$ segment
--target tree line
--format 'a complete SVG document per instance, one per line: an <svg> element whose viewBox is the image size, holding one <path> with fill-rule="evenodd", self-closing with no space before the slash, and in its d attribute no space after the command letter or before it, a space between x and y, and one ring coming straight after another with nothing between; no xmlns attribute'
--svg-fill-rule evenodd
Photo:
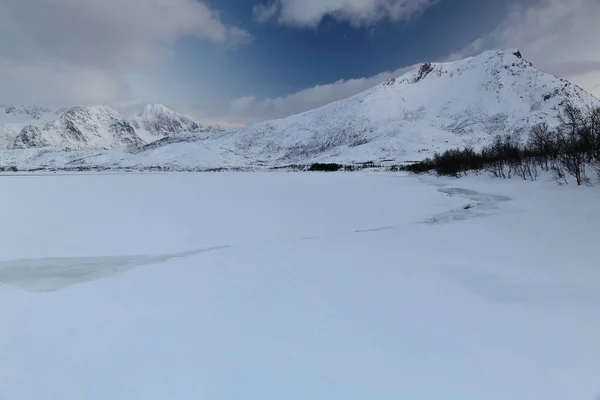
<svg viewBox="0 0 600 400"><path fill-rule="evenodd" d="M490 144L477 151L470 147L448 150L442 153L435 153L433 157L402 168L408 171L418 173L434 171L439 175L450 176L461 176L470 171L488 171L497 177L504 178L519 177L526 180L536 180L541 170L552 172L556 178L566 182L568 176L572 176L579 185L590 183L589 173L595 173L600 179L600 107L578 108L568 101L558 114L559 124L552 130L546 122L533 126L524 141L519 134L495 136Z"/></svg>

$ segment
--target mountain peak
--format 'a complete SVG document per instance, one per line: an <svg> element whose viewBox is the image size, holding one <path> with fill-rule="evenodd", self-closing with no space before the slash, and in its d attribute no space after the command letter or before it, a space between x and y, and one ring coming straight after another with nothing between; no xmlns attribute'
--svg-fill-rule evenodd
<svg viewBox="0 0 600 400"><path fill-rule="evenodd" d="M163 138L177 133L194 131L203 128L200 124L190 117L176 112L162 104L147 104L144 108L136 117L132 119L133 124L138 130L143 137L145 137L147 142Z"/></svg>
<svg viewBox="0 0 600 400"><path fill-rule="evenodd" d="M512 74L518 74L527 69L534 69L532 64L524 59L521 52L517 49L510 49L506 50L492 50L486 51L478 55L459 60L446 62L427 62L423 63L399 77L389 79L382 84L385 86L393 86L396 84L416 84L434 77L438 78L447 75L455 76L464 74L471 75L476 71L492 75L499 74L501 70L510 70Z"/></svg>
<svg viewBox="0 0 600 400"><path fill-rule="evenodd" d="M507 52L512 54L518 58L520 59L524 59L523 58L522 54L520 50L515 48L516 49L510 49L505 52Z"/></svg>

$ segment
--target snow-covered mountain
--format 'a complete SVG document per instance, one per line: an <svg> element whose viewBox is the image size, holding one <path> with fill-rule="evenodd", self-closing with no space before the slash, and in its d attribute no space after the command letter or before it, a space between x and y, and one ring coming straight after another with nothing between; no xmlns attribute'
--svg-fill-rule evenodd
<svg viewBox="0 0 600 400"><path fill-rule="evenodd" d="M200 129L172 135L132 150L115 150L103 152L39 153L34 152L3 154L4 164L19 166L58 167L67 163L72 167L128 168L139 169L154 167L178 169L236 167L267 167L318 162L352 163L373 161L394 163L421 160L437 151L468 145L480 147L498 134L521 134L539 122L546 122L551 126L557 125L559 109L568 101L579 107L600 106L600 100L568 81L538 70L516 50L503 51L487 51L478 56L447 63L425 63L404 75L387 81L355 96L297 115L222 132L202 133ZM173 126L190 127L185 118L175 118L161 107L151 106L131 121L132 129L157 138L168 133ZM138 141L121 141L137 147ZM27 135L36 136L35 129Z"/></svg>
<svg viewBox="0 0 600 400"><path fill-rule="evenodd" d="M40 128L34 125L25 126L16 138L12 148L17 149L48 147L69 150L95 148L136 147L145 143L136 133L133 127L128 120L109 107L99 106L92 107L76 107L68 109L58 119L48 123Z"/></svg>
<svg viewBox="0 0 600 400"><path fill-rule="evenodd" d="M229 141L232 150L253 158L280 163L323 159L345 162L377 160L416 160L445 148L466 145L480 146L496 134L521 132L544 120L551 125L557 125L556 114L567 99L578 105L600 104L598 100L582 89L564 80L536 69L532 64L524 59L518 50L485 52L481 55L450 63L425 63L400 77L392 79L353 97L332 103L317 109L283 119L265 122L229 132L220 139Z"/></svg>
<svg viewBox="0 0 600 400"><path fill-rule="evenodd" d="M31 124L42 124L57 117L56 113L49 109L41 107L6 105L0 105L0 149L4 149L8 148L13 144L16 137L25 126Z"/></svg>
<svg viewBox="0 0 600 400"><path fill-rule="evenodd" d="M219 132L223 130L217 126L204 126L200 124L192 118L178 113L161 104L149 104L140 113L131 119L132 124L140 136L148 143L175 134L183 132L192 132L196 131L203 132Z"/></svg>
<svg viewBox="0 0 600 400"><path fill-rule="evenodd" d="M124 116L107 106L77 107L60 110L56 112L40 108L11 106L3 108L10 118L0 118L0 144L5 148L16 149L39 148L53 148L59 150L102 149L138 147L167 136L183 132L198 131L219 132L218 128L204 127L190 117L179 114L162 105L148 105L140 114L132 118Z"/></svg>

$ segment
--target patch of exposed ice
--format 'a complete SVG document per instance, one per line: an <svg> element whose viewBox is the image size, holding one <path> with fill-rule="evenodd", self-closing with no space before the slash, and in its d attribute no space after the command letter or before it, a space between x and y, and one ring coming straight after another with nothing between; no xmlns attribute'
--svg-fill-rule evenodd
<svg viewBox="0 0 600 400"><path fill-rule="evenodd" d="M229 246L220 246L198 249L191 251L154 256L111 256L89 257L61 257L0 261L0 283L16 287L26 291L35 292L46 292L60 290L78 284L120 274L131 269L141 266L166 262L170 260L189 257L203 253L227 248Z"/></svg>

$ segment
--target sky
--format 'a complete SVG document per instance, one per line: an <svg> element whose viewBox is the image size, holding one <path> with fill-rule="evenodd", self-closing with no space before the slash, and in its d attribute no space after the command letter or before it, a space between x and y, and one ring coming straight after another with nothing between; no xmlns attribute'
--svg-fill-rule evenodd
<svg viewBox="0 0 600 400"><path fill-rule="evenodd" d="M0 0L0 103L61 107L77 105L105 104L126 112L132 112L147 103L161 103L192 116L205 123L217 123L225 127L246 125L263 120L283 117L308 110L359 93L424 61L444 62L471 56L490 49L519 48L525 57L540 69L568 79L597 95L600 91L600 0L161 0Z"/></svg>

